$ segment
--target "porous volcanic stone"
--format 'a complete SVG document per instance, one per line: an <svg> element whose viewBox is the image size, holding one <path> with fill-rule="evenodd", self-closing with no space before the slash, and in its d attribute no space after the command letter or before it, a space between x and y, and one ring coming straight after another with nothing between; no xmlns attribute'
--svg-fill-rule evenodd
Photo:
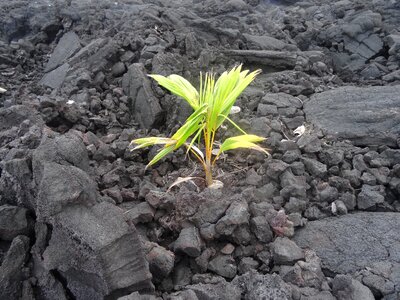
<svg viewBox="0 0 400 300"><path fill-rule="evenodd" d="M15 206L8 205L0 206L0 239L12 241L15 237L21 234L28 234L29 229L29 225L27 217L27 209Z"/></svg>
<svg viewBox="0 0 400 300"><path fill-rule="evenodd" d="M226 278L231 278L235 277L237 271L237 267L235 261L232 256L228 255L218 255L213 259L209 262L208 269Z"/></svg>
<svg viewBox="0 0 400 300"><path fill-rule="evenodd" d="M142 251L140 240L134 227L127 224L120 209L110 203L104 202L90 208L76 205L67 207L52 220L53 229L49 245L43 254L45 267L50 270L55 269L66 279L69 289L77 299L100 299L107 295L112 295L113 291L122 290L128 292L153 290L149 268Z"/></svg>
<svg viewBox="0 0 400 300"><path fill-rule="evenodd" d="M199 231L196 227L189 227L182 229L177 240L174 243L174 251L177 252L182 252L192 257L198 257L201 253L201 249L202 243Z"/></svg>
<svg viewBox="0 0 400 300"><path fill-rule="evenodd" d="M217 232L222 235L231 235L237 227L241 225L248 224L250 215L247 202L243 200L244 201L237 201L233 202L227 210L225 216L220 219L217 223L215 228Z"/></svg>
<svg viewBox="0 0 400 300"><path fill-rule="evenodd" d="M66 61L69 58L73 56L76 52L80 50L81 46L79 38L74 32L66 32L62 37L53 52L45 68L45 72L48 72L56 68Z"/></svg>
<svg viewBox="0 0 400 300"><path fill-rule="evenodd" d="M152 91L150 79L146 75L143 64L136 63L129 66L128 71L123 77L122 85L126 94L127 94L130 100L130 108L132 113L143 128L150 128L158 124L160 121L162 110L158 100L155 96Z"/></svg>
<svg viewBox="0 0 400 300"><path fill-rule="evenodd" d="M368 300L374 300L375 298L370 290L364 285L358 281L352 278L348 275L337 275L333 281L333 292L337 299L342 300L355 300L359 299Z"/></svg>
<svg viewBox="0 0 400 300"><path fill-rule="evenodd" d="M398 137L400 133L400 128L398 124L400 123L400 85L393 86L365 87L357 87L351 86L338 88L313 95L308 102L305 103L304 109L307 120L318 126L326 132L338 136L339 138L352 140L357 145L365 146L368 145L381 145L396 146Z"/></svg>
<svg viewBox="0 0 400 300"><path fill-rule="evenodd" d="M72 165L86 172L89 172L89 160L86 148L81 138L74 134L70 133L59 135L51 131L48 135L44 135L38 148L34 150L33 157L32 166L36 183L39 184L41 180L45 162L54 162L63 165Z"/></svg>
<svg viewBox="0 0 400 300"><path fill-rule="evenodd" d="M278 300L287 300L292 299L292 291L289 285L284 282L281 277L275 274L267 274L263 275L251 270L247 273L241 276L236 277L231 283L239 287L242 291L242 295L245 295L243 299L248 300L257 300L261 299Z"/></svg>
<svg viewBox="0 0 400 300"><path fill-rule="evenodd" d="M83 171L73 166L62 165L48 162L44 164L42 180L40 181L37 199L36 213L39 220L47 220L54 215L62 211L62 208L73 205L85 205L90 206L96 204L97 198L96 183Z"/></svg>
<svg viewBox="0 0 400 300"><path fill-rule="evenodd" d="M361 212L363 213L350 214L338 217L308 222L305 227L297 231L294 239L300 247L314 249L321 259L323 268L335 274L352 274L361 269L368 268L375 270L377 265L382 264L389 264L388 272L385 276L395 284L395 288L398 293L400 289L400 239L398 233L400 229L400 216L398 213L382 212Z"/></svg>
<svg viewBox="0 0 400 300"><path fill-rule="evenodd" d="M275 241L272 243L271 248L274 261L277 264L292 264L299 260L304 259L304 253L302 249L296 245L296 243L292 241L285 237L286 238L277 237Z"/></svg>
<svg viewBox="0 0 400 300"><path fill-rule="evenodd" d="M8 299L12 300L17 299L21 299L22 280L23 280L28 278L24 278L26 275L23 269L23 267L27 258L29 249L29 238L25 236L17 236L12 242L10 247L4 258L2 265L0 267L0 299Z"/></svg>
<svg viewBox="0 0 400 300"><path fill-rule="evenodd" d="M168 276L172 272L174 265L175 261L175 257L174 253L168 250L161 246L157 245L150 250L146 255L146 259L149 263L150 270L155 278L160 279Z"/></svg>

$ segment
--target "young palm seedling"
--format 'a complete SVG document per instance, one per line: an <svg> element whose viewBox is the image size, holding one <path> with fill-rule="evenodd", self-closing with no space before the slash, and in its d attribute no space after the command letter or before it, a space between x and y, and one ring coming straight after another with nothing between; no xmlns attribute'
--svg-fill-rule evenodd
<svg viewBox="0 0 400 300"><path fill-rule="evenodd" d="M136 139L131 142L137 145L133 150L155 145L164 145L147 166L154 164L171 152L183 146L187 147L187 153L191 152L199 161L204 169L206 178L207 186L213 185L212 168L222 152L238 148L248 148L263 152L268 155L268 151L255 143L265 140L265 138L255 135L247 134L228 117L237 98L243 91L254 79L260 72L260 69L250 73L246 70L242 71L241 64L228 72L224 72L215 82L215 77L213 73L206 73L204 77L200 73L200 86L198 92L185 78L174 74L167 77L159 75L149 75L154 79L162 86L174 94L181 97L187 101L194 111L172 137L168 138L162 137L149 137ZM228 138L219 146L219 149L214 149L216 142L215 140L217 131L226 120L241 132L241 135ZM202 141L204 145L200 145Z"/></svg>

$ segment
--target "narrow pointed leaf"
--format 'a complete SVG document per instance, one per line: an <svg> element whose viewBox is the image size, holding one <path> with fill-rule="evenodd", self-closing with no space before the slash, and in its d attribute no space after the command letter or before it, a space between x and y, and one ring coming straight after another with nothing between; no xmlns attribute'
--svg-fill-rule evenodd
<svg viewBox="0 0 400 300"><path fill-rule="evenodd" d="M240 148L246 148L255 150L263 152L266 154L269 154L267 150L256 144L254 143L259 142L260 142L266 139L265 138L254 135L239 135L241 136L237 136L226 139L222 145L221 145L219 153L230 150Z"/></svg>
<svg viewBox="0 0 400 300"><path fill-rule="evenodd" d="M197 178L199 177L194 177L188 176L190 177L178 177L170 186L167 191L168 193L173 187L185 182L189 181L195 185L197 186L192 180Z"/></svg>
<svg viewBox="0 0 400 300"><path fill-rule="evenodd" d="M158 82L162 86L174 94L181 97L187 101L192 108L196 110L199 106L199 96L197 90L193 87L191 83L184 78L175 74L173 74L167 77L160 75L148 75L152 78Z"/></svg>
<svg viewBox="0 0 400 300"><path fill-rule="evenodd" d="M148 137L144 138L141 138L133 140L132 140L131 144L135 144L139 145L132 149L132 151L154 145L159 144L159 145L164 144L174 144L177 142L176 141L170 138L158 137Z"/></svg>
<svg viewBox="0 0 400 300"><path fill-rule="evenodd" d="M174 145L166 147L165 147L160 150L149 163L147 166L147 167L153 165L159 161L159 160L163 158L174 150Z"/></svg>

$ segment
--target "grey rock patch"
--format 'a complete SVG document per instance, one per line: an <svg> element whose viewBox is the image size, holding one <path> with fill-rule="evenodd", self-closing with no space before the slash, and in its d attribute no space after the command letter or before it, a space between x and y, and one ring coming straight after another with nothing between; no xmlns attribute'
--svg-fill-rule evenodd
<svg viewBox="0 0 400 300"><path fill-rule="evenodd" d="M73 32L68 32L63 35L53 52L44 70L46 73L56 68L65 62L68 58L72 57L75 53L79 51L81 47L80 38Z"/></svg>
<svg viewBox="0 0 400 300"><path fill-rule="evenodd" d="M51 217L60 212L67 206L80 205L84 205L91 206L97 203L97 192L95 182L83 171L73 166L65 166L54 163L45 163L44 166L42 179L38 188L36 212L38 219L43 220L49 220Z"/></svg>
<svg viewBox="0 0 400 300"><path fill-rule="evenodd" d="M300 149L307 153L315 153L320 151L321 149L321 143L320 139L315 135L317 134L304 133L306 134L301 135L299 139L298 138L297 143Z"/></svg>
<svg viewBox="0 0 400 300"><path fill-rule="evenodd" d="M142 223L147 223L152 221L154 216L155 211L147 202L143 202L136 205L131 209L125 212L126 218L131 221L135 224Z"/></svg>
<svg viewBox="0 0 400 300"><path fill-rule="evenodd" d="M22 284L22 280L27 279L28 275L23 268L28 255L29 247L29 238L25 236L17 236L12 242L10 247L6 254L6 255L0 268L0 298L13 300L14 299L20 299L21 295Z"/></svg>
<svg viewBox="0 0 400 300"><path fill-rule="evenodd" d="M337 275L333 281L333 292L335 296L336 296L338 300L355 300L359 299L368 300L374 300L375 298L370 290L364 285L358 281L352 278L348 275Z"/></svg>
<svg viewBox="0 0 400 300"><path fill-rule="evenodd" d="M200 299L210 299L233 300L241 300L241 290L236 286L221 279L220 281L212 283L200 283L192 285L186 286L186 291L192 291L195 293L188 293L192 298L188 298L193 300ZM196 296L198 298L195 298L192 296ZM173 298L171 299L177 299Z"/></svg>
<svg viewBox="0 0 400 300"><path fill-rule="evenodd" d="M217 274L226 278L231 278L235 277L237 271L237 267L235 261L232 256L228 255L219 255L212 259L209 263L208 268L209 270L214 272Z"/></svg>
<svg viewBox="0 0 400 300"><path fill-rule="evenodd" d="M290 46L284 42L272 37L263 35L264 36L259 36L247 34L246 33L242 35L245 37L247 43L251 49L260 50L282 50L286 48L286 49L291 47ZM292 45L292 49L296 50L296 46Z"/></svg>
<svg viewBox="0 0 400 300"><path fill-rule="evenodd" d="M53 89L57 89L61 88L70 69L70 65L68 63L64 63L64 64L44 75L42 79L38 82L41 84L45 86L49 87Z"/></svg>
<svg viewBox="0 0 400 300"><path fill-rule="evenodd" d="M23 121L28 120L34 124L38 125L40 127L44 126L44 121L37 110L33 110L32 108L25 105L14 105L7 108L0 108L0 130L2 131L7 130L15 126L20 126Z"/></svg>
<svg viewBox="0 0 400 300"><path fill-rule="evenodd" d="M259 216L255 217L250 220L251 228L252 231L256 236L258 240L264 243L268 243L272 241L273 237L273 233L267 219L263 216Z"/></svg>
<svg viewBox="0 0 400 300"><path fill-rule="evenodd" d="M86 148L81 138L74 134L70 133L62 135L57 135L53 136L51 132L51 134L43 136L41 143L38 148L36 148L33 154L32 165L35 180L38 185L40 183L43 171L44 165L47 162L52 162L63 165L72 165L86 172L89 172L89 160Z"/></svg>
<svg viewBox="0 0 400 300"><path fill-rule="evenodd" d="M275 264L292 264L299 260L304 259L304 253L301 248L297 246L295 242L286 238L277 237L273 243L272 242L271 249L272 253Z"/></svg>
<svg viewBox="0 0 400 300"><path fill-rule="evenodd" d="M249 219L250 215L248 211L248 205L246 201L234 201L227 210L225 216L220 219L217 223L215 227L218 234L225 235L231 235L238 226L244 225L249 223Z"/></svg>
<svg viewBox="0 0 400 300"><path fill-rule="evenodd" d="M32 184L32 173L30 165L30 160L27 156L23 158L19 159L18 158L4 161L0 164L2 169L2 173L0 179L0 185L1 203L8 203L17 205L32 209L36 206L36 202L34 196L35 193Z"/></svg>
<svg viewBox="0 0 400 300"><path fill-rule="evenodd" d="M66 300L67 298L63 285L50 272L45 268L42 255L45 250L47 246L47 241L50 231L45 223L37 222L35 225L35 235L36 239L31 251L33 263L32 275L37 279L36 285L38 297L47 300L55 299Z"/></svg>
<svg viewBox="0 0 400 300"><path fill-rule="evenodd" d="M27 235L29 232L29 225L27 217L27 209L15 206L8 205L0 206L0 239L5 240L11 241L19 235Z"/></svg>
<svg viewBox="0 0 400 300"><path fill-rule="evenodd" d="M128 71L123 77L122 85L126 94L127 94L130 100L130 109L132 113L143 128L150 128L157 125L159 123L162 116L162 110L158 100L152 91L150 79L146 75L143 65L138 63L136 63L129 66Z"/></svg>
<svg viewBox="0 0 400 300"><path fill-rule="evenodd" d="M254 259L250 257L245 257L243 258L242 258L239 264L238 269L239 274L243 274L251 270L255 270L258 268L259 264L259 262Z"/></svg>
<svg viewBox="0 0 400 300"><path fill-rule="evenodd" d="M227 50L223 52L228 56L237 58L242 59L250 63L258 63L279 69L292 69L295 67L297 59L297 54L294 52L286 52L266 50Z"/></svg>
<svg viewBox="0 0 400 300"><path fill-rule="evenodd" d="M292 299L292 291L289 285L284 282L278 275L274 274L269 274L263 275L258 273L254 271L249 271L249 272L241 276L236 277L231 283L241 289L244 296L242 299L249 300L267 299L272 300L288 300Z"/></svg>
<svg viewBox="0 0 400 300"><path fill-rule="evenodd" d="M400 291L400 278L399 274L400 266L400 246L398 233L400 229L400 217L398 213L390 213L376 212L372 213L364 212L362 213L350 214L338 217L309 222L304 228L299 229L293 239L300 247L313 249L321 259L323 268L335 274L353 274L360 270L367 268L376 269L376 265L385 263L391 266L387 269L385 277L392 281L396 287L396 291Z"/></svg>
<svg viewBox="0 0 400 300"><path fill-rule="evenodd" d="M382 189L384 192L384 187L383 189L378 186L373 186L366 184L365 183L362 187L360 194L358 196L357 201L357 205L360 210L363 210L376 208L376 205L384 203L384 199L385 199L384 195L382 195Z"/></svg>
<svg viewBox="0 0 400 300"><path fill-rule="evenodd" d="M302 160L308 172L312 175L318 177L322 177L326 175L327 171L327 166L317 160L309 158L303 157Z"/></svg>
<svg viewBox="0 0 400 300"><path fill-rule="evenodd" d="M177 240L174 243L174 251L177 252L181 252L186 254L192 257L198 257L201 253L202 241L200 236L199 231L196 227L188 227L183 229L182 229Z"/></svg>
<svg viewBox="0 0 400 300"><path fill-rule="evenodd" d="M49 245L43 253L44 263L47 269L57 269L67 281L68 287L77 299L100 298L111 294L117 290L123 290L127 292L142 291L152 291L153 287L147 262L144 257L136 230L125 222L121 210L111 204L104 202L90 208L78 205L67 207L52 220L53 230Z"/></svg>
<svg viewBox="0 0 400 300"><path fill-rule="evenodd" d="M146 260L148 261L150 270L155 278L163 278L168 276L173 270L175 261L175 257L174 253L160 246L156 245L146 254Z"/></svg>
<svg viewBox="0 0 400 300"><path fill-rule="evenodd" d="M141 294L137 293L139 292L135 292L128 295L119 298L116 300L158 300L162 299L162 298L154 296L155 295Z"/></svg>
<svg viewBox="0 0 400 300"><path fill-rule="evenodd" d="M400 86L396 86L373 87L342 87L316 94L311 97L309 101L305 103L304 111L306 115L306 119L319 127L328 134L334 135L342 139L349 139L356 145L364 146L369 145L378 145L397 146L397 138L400 132L399 120L400 110Z"/></svg>
<svg viewBox="0 0 400 300"><path fill-rule="evenodd" d="M293 96L285 93L268 93L263 96L263 97L261 101L266 104L274 105L278 108L290 108L288 107L302 108L302 103L299 98Z"/></svg>

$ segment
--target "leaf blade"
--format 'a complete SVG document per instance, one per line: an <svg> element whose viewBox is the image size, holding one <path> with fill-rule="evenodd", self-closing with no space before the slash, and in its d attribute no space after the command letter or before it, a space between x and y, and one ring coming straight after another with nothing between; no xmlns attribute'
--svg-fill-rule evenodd
<svg viewBox="0 0 400 300"><path fill-rule="evenodd" d="M199 96L198 92L188 80L179 75L173 74L167 77L160 75L154 74L150 74L152 75L147 75L157 81L159 85L161 85L172 93L186 100L189 104L194 110L198 109L199 105Z"/></svg>
<svg viewBox="0 0 400 300"><path fill-rule="evenodd" d="M246 134L229 138L224 141L220 148L218 156L222 152L239 148L244 148L256 150L264 153L268 155L269 155L269 152L264 148L254 143L256 143L265 140L265 138L256 135Z"/></svg>

